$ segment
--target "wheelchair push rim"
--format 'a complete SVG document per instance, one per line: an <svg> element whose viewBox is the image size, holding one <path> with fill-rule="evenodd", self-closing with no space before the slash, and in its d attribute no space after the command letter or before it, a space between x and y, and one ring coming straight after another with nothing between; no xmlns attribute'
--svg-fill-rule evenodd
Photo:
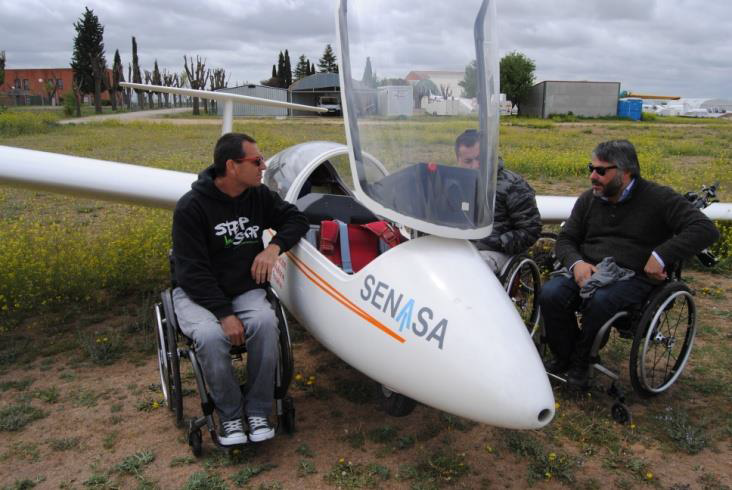
<svg viewBox="0 0 732 490"><path fill-rule="evenodd" d="M641 388L646 394L655 395L666 391L680 376L690 356L696 331L695 306L691 293L683 285L674 291L659 304L642 338L638 338L634 343L632 355L641 364L631 371L633 377L637 376Z"/></svg>
<svg viewBox="0 0 732 490"><path fill-rule="evenodd" d="M519 261L517 265L510 267L506 274L505 289L517 309L533 339L537 340L539 328L540 311L538 302L541 279L541 274L537 265L532 259L524 257Z"/></svg>
<svg viewBox="0 0 732 490"><path fill-rule="evenodd" d="M168 361L167 348L167 342L165 334L164 320L160 304L155 304L154 309L156 324L156 341L158 361L158 365L161 384L161 388L163 395L165 404L172 410L172 406L170 402L170 367Z"/></svg>

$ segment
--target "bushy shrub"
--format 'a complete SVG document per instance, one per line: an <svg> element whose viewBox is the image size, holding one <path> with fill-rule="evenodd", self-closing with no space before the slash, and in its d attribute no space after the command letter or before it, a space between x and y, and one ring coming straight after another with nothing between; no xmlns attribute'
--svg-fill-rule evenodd
<svg viewBox="0 0 732 490"><path fill-rule="evenodd" d="M67 116L71 116L75 113L76 105L75 96L72 91L68 91L63 94L62 98L63 102L64 114Z"/></svg>
<svg viewBox="0 0 732 490"><path fill-rule="evenodd" d="M648 112L642 112L641 116L641 120L644 121L657 121L659 116L657 114Z"/></svg>

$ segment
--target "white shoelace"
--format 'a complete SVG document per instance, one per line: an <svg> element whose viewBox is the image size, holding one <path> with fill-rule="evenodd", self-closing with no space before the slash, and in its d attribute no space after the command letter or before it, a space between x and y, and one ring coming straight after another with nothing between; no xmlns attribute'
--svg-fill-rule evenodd
<svg viewBox="0 0 732 490"><path fill-rule="evenodd" d="M255 416L249 416L248 419L251 430L255 430L261 428L269 428L268 422L265 417Z"/></svg>
<svg viewBox="0 0 732 490"><path fill-rule="evenodd" d="M233 419L235 420L226 421L222 424L224 428L226 434L228 435L234 432L243 432L243 428L241 419Z"/></svg>

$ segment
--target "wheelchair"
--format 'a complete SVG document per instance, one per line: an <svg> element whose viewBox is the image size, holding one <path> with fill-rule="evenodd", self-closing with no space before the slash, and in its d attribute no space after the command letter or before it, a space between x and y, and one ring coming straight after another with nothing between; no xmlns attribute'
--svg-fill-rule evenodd
<svg viewBox="0 0 732 490"><path fill-rule="evenodd" d="M541 286L541 273L539 265L527 254L520 254L510 257L501 270L499 276L499 280L517 309L533 339L538 338L540 316L539 297Z"/></svg>
<svg viewBox="0 0 732 490"><path fill-rule="evenodd" d="M184 389L181 382L180 359L187 359L191 364L197 387L202 411L202 416L190 418L187 423L187 440L194 455L199 457L202 453L202 428L206 426L213 442L218 447L222 447L219 442L213 415L215 407L207 389L202 370L196 354L194 343L180 331L172 298L172 287L161 292L161 302L154 305L154 315L156 323L156 337L159 373L165 403L173 413L177 427L182 427L184 420L183 403ZM280 331L279 340L279 360L275 375L274 397L277 420L276 430L279 434L283 430L291 435L295 429L295 408L292 398L286 394L293 376L293 355L288 327L284 311L274 291L268 287L267 296L277 316ZM231 352L232 360L242 360L242 355L246 353L246 346L232 346ZM186 347L179 347L180 342L185 342Z"/></svg>
<svg viewBox="0 0 732 490"><path fill-rule="evenodd" d="M681 280L681 267L677 266L666 281L652 289L645 301L632 308L618 312L604 323L596 335L591 349L590 380L597 373L607 376L612 381L606 392L614 399L611 409L611 415L616 422L625 424L631 420L631 413L626 404L625 393L619 382L619 375L601 363L599 352L607 344L613 327L621 338L632 341L628 368L631 385L635 393L644 398L656 396L668 390L679 378L689 359L696 333L696 308L692 290ZM556 374L548 373L554 379L566 383L566 378ZM540 329L540 343L546 347L543 329Z"/></svg>

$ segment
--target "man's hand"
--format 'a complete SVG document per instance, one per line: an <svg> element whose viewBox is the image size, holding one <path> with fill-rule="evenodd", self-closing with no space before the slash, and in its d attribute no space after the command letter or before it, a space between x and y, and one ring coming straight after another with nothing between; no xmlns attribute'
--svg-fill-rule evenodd
<svg viewBox="0 0 732 490"><path fill-rule="evenodd" d="M653 254L651 254L644 268L644 272L649 278L654 279L659 281L663 281L667 278L667 274L664 269L664 268L658 261Z"/></svg>
<svg viewBox="0 0 732 490"><path fill-rule="evenodd" d="M280 246L276 244L271 243L261 252L256 256L252 264L251 271L251 276L257 284L263 284L269 280L271 272L280 252Z"/></svg>
<svg viewBox="0 0 732 490"><path fill-rule="evenodd" d="M593 273L597 271L597 268L593 265L589 263L582 261L578 261L574 266L572 270L573 272L575 282L581 287L589 280Z"/></svg>
<svg viewBox="0 0 732 490"><path fill-rule="evenodd" d="M244 326L239 318L235 315L229 315L219 320L224 333L229 339L232 345L238 346L244 344L244 335L245 331Z"/></svg>

